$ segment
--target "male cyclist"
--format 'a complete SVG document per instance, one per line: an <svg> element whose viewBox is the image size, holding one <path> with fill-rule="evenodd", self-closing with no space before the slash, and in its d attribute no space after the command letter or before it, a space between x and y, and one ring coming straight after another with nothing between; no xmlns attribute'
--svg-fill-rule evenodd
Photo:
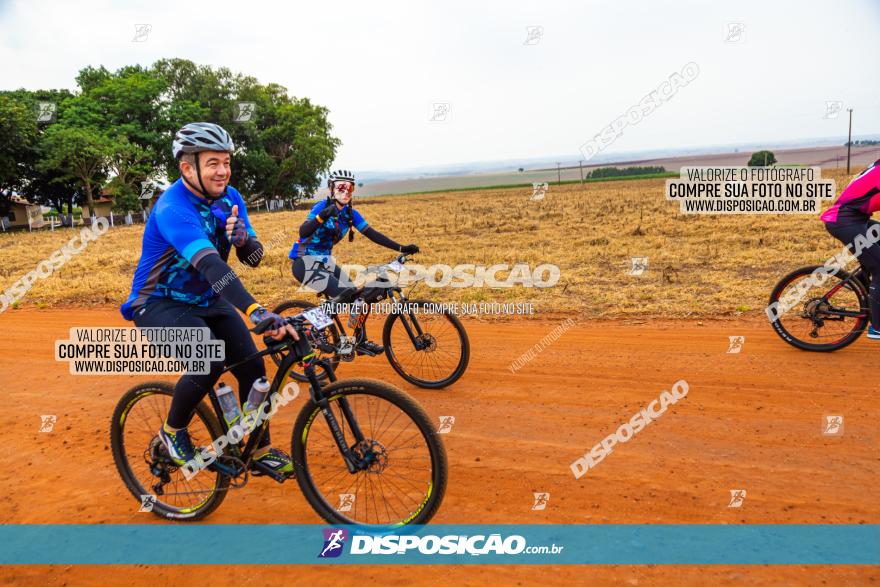
<svg viewBox="0 0 880 587"><path fill-rule="evenodd" d="M239 260L255 268L263 257L263 250L249 221L245 204L239 192L228 185L231 175L230 160L234 145L228 133L217 124L199 122L186 125L176 133L172 143L172 150L182 176L162 194L149 217L144 231L141 257L135 272L130 296L121 307L123 317L141 327L208 327L214 339L225 340L225 361L228 366L258 352L247 327L237 312L236 308L248 316L255 325L270 317L275 321L267 335L278 338L288 334L297 339L296 332L278 316L269 312L255 301L226 262L233 247ZM197 456L187 428L198 404L216 382L223 368L223 361L215 361L208 375L184 374L177 382L167 418L159 434L174 462L181 466ZM262 358L256 358L231 370L239 385L239 396L244 402L255 380L266 374ZM270 447L267 433L254 457L278 473L289 475L293 470L290 457L281 451Z"/></svg>
<svg viewBox="0 0 880 587"><path fill-rule="evenodd" d="M351 204L355 187L355 178L351 171L339 170L329 173L327 184L330 192L327 198L314 205L299 230L300 237L293 246L289 256L292 261L292 271L295 278L306 287L316 282L315 277L320 275L320 290L330 298L335 298L347 288L340 270L331 255L333 246L340 241L345 234L349 233L349 241L353 240L352 226L375 243L401 253L412 254L419 252L419 247L414 244L402 246L371 227ZM376 356L385 350L382 346L364 339L355 350Z"/></svg>
<svg viewBox="0 0 880 587"><path fill-rule="evenodd" d="M870 241L866 234L869 228L880 223L870 219L871 215L880 209L880 159L860 174L846 187L832 206L820 215L829 233L854 251L860 250L852 246L858 234ZM867 335L871 339L880 339L880 246L875 242L862 250L858 257L860 264L867 269L871 276L869 291L871 320Z"/></svg>

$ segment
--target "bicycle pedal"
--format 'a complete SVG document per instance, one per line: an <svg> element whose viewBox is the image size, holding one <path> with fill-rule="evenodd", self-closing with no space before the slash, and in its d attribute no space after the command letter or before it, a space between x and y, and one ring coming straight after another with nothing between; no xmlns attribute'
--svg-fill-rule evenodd
<svg viewBox="0 0 880 587"><path fill-rule="evenodd" d="M260 477L267 476L279 483L283 483L287 480L295 477L294 471L286 475L277 473L270 468L269 466L257 461L251 461L251 475L255 477Z"/></svg>
<svg viewBox="0 0 880 587"><path fill-rule="evenodd" d="M382 350L375 351L365 348L358 346L355 350L357 355L362 356L372 356L370 357L378 356L385 353L385 348L382 346L378 347Z"/></svg>

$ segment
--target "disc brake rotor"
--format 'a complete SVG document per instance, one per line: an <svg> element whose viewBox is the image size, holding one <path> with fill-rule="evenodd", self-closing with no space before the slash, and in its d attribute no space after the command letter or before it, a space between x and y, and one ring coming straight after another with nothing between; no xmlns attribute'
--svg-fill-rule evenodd
<svg viewBox="0 0 880 587"><path fill-rule="evenodd" d="M362 463L366 465L365 468L369 473L380 473L387 468L388 462L388 455L384 445L375 440L365 439L359 443L353 448L353 452L358 456Z"/></svg>
<svg viewBox="0 0 880 587"><path fill-rule="evenodd" d="M418 336L416 340L419 350L431 352L435 351L437 347L436 342L436 338L429 333L425 333Z"/></svg>

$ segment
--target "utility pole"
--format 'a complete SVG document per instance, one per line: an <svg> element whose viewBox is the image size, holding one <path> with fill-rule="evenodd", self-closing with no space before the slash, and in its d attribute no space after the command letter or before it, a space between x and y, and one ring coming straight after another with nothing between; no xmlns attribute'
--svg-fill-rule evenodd
<svg viewBox="0 0 880 587"><path fill-rule="evenodd" d="M560 162L557 162L557 166L558 184L561 184L561 179Z"/></svg>
<svg viewBox="0 0 880 587"><path fill-rule="evenodd" d="M580 179L583 186L584 181L583 170L582 166L583 160L580 160L579 163L580 175Z"/></svg>
<svg viewBox="0 0 880 587"><path fill-rule="evenodd" d="M847 145L847 173L850 174L850 162L851 146L852 140L851 142L852 130L852 116L853 108L848 108L849 116L849 131Z"/></svg>

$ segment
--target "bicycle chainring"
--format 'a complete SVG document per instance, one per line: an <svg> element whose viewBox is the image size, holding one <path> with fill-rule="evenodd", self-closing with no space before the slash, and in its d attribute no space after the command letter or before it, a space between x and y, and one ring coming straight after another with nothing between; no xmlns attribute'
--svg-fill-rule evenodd
<svg viewBox="0 0 880 587"><path fill-rule="evenodd" d="M354 360L355 354L356 339L354 337L343 335L338 346L336 348L337 357L342 361L350 362Z"/></svg>

